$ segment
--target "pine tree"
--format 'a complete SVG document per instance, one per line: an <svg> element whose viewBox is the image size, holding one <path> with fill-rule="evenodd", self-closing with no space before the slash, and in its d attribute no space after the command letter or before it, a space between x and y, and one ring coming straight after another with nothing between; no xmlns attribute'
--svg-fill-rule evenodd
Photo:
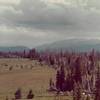
<svg viewBox="0 0 100 100"><path fill-rule="evenodd" d="M77 94L77 100L81 100L82 98L82 93L81 95L82 91L80 87L78 87Z"/></svg>
<svg viewBox="0 0 100 100"><path fill-rule="evenodd" d="M60 73L60 90L63 91L64 91L65 78L65 75L64 66L61 66Z"/></svg>
<svg viewBox="0 0 100 100"><path fill-rule="evenodd" d="M74 87L73 96L73 100L82 100L82 89L80 83L74 83Z"/></svg>
<svg viewBox="0 0 100 100"><path fill-rule="evenodd" d="M93 100L100 100L100 68L98 67L97 77L96 82L96 86L95 99Z"/></svg>
<svg viewBox="0 0 100 100"><path fill-rule="evenodd" d="M65 86L66 82L65 79L65 75L64 66L61 66L60 71L57 71L56 78L56 88L60 91L65 91Z"/></svg>
<svg viewBox="0 0 100 100"><path fill-rule="evenodd" d="M78 82L81 83L82 83L82 79L81 75L82 77L81 72L81 65L80 60L82 60L78 57L76 60L75 65L75 73L74 78L77 84Z"/></svg>
<svg viewBox="0 0 100 100"><path fill-rule="evenodd" d="M15 93L15 100L17 99L21 99L22 98L22 94L21 89L18 89Z"/></svg>
<svg viewBox="0 0 100 100"><path fill-rule="evenodd" d="M59 90L60 90L60 73L61 72L57 71L56 78L56 89Z"/></svg>
<svg viewBox="0 0 100 100"><path fill-rule="evenodd" d="M35 59L36 55L36 50L35 49L31 49L29 52L28 57L31 59Z"/></svg>
<svg viewBox="0 0 100 100"><path fill-rule="evenodd" d="M33 99L34 97L33 91L31 90L30 90L27 96L27 99Z"/></svg>

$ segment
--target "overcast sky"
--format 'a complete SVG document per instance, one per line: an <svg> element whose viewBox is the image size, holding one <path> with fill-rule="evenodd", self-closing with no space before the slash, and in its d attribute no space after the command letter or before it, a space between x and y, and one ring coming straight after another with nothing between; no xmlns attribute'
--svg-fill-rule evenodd
<svg viewBox="0 0 100 100"><path fill-rule="evenodd" d="M46 43L47 43L59 40L74 38L94 39L100 39L100 0L0 0L0 46L13 46L22 45L30 47L32 47Z"/></svg>

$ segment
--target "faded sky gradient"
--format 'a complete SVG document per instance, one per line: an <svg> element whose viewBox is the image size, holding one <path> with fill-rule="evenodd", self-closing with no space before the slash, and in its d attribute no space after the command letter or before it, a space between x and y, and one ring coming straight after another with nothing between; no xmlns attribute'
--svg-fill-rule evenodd
<svg viewBox="0 0 100 100"><path fill-rule="evenodd" d="M12 46L21 45L25 46L32 47L46 43L52 42L54 41L72 38L76 38L93 39L100 39L100 0L0 0L0 46Z"/></svg>

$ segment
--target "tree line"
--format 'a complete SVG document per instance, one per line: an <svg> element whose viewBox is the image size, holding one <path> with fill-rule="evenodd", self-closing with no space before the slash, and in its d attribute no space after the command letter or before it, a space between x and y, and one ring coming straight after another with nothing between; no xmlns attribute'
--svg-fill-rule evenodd
<svg viewBox="0 0 100 100"><path fill-rule="evenodd" d="M28 52L25 51L21 52L10 52L6 53L0 52L0 57L12 57L25 58L29 58L31 60L37 60L42 66L42 64L46 64L51 67L55 69L57 71L56 76L56 80L50 80L50 85L51 89L55 90L59 93L60 91L65 92L67 91L72 92L73 90L73 94L74 100L81 100L82 94L84 94L89 95L95 99L93 100L99 100L100 98L100 63L100 52L98 52L93 49L92 51L88 52L71 52L65 51L67 52L60 51L62 52L51 51L53 52L46 50L48 51L39 52L34 49L32 49ZM89 99L89 96L88 97Z"/></svg>

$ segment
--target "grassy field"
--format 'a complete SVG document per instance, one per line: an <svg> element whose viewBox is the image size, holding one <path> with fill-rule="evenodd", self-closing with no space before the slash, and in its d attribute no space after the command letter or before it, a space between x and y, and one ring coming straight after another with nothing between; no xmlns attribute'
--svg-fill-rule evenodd
<svg viewBox="0 0 100 100"><path fill-rule="evenodd" d="M48 91L45 90L47 90L49 86L48 87L49 83L49 79L55 76L56 72L53 68L51 68L46 65L41 66L38 62L29 60L27 59L0 59L0 100L5 100L5 99L7 95L10 99L14 97L14 94L17 89L20 88L22 89L23 97L24 98L26 98L26 96L28 93L29 89L32 89L34 94L35 94L35 96L34 100L57 100L62 100L61 97L60 98L60 99L59 98L54 96L54 94L46 92ZM67 100L68 99L63 99L63 100ZM8 69L13 68L10 70Z"/></svg>

